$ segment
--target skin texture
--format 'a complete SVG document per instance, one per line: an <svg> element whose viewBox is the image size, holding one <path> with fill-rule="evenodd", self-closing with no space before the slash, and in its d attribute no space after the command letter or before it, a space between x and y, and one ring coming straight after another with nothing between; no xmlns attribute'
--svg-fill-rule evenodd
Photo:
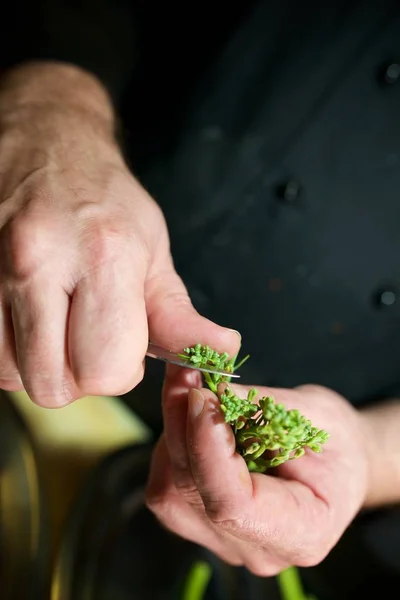
<svg viewBox="0 0 400 600"><path fill-rule="evenodd" d="M183 283L175 271L170 252L168 232L161 210L129 171L114 139L112 110L99 84L88 76L68 67L32 65L10 74L0 89L0 307L0 387L7 390L25 389L34 402L45 407L60 407L86 394L119 395L135 387L143 378L143 363L149 337L156 343L175 351L198 341L236 353L241 341L237 333L216 325L198 314L193 308ZM78 91L71 98L71 89Z"/></svg>
<svg viewBox="0 0 400 600"><path fill-rule="evenodd" d="M181 536L205 546L231 564L244 566L257 575L270 576L290 565L311 566L320 562L335 544L366 500L370 483L368 446L364 424L357 411L341 397L326 388L307 386L291 390L258 388L259 395L270 395L289 408L297 408L317 426L327 428L331 434L322 454L307 452L305 457L284 464L266 474L250 474L243 459L235 453L234 436L229 426L224 423L217 399L209 390L200 389L199 375L169 367L163 393L164 431L154 453L147 494L148 506L165 526ZM237 385L232 387L240 394L246 395L249 387Z"/></svg>

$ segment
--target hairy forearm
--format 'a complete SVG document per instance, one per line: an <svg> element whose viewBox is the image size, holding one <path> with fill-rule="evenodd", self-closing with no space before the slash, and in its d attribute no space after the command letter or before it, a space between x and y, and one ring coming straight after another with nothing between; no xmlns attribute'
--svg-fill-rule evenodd
<svg viewBox="0 0 400 600"><path fill-rule="evenodd" d="M20 182L31 173L53 166L79 170L85 169L86 176L90 178L90 165L96 163L97 157L101 156L104 161L121 166L124 162L115 134L115 115L111 100L100 82L90 74L76 67L60 63L42 62L24 64L5 73L0 78L0 194L0 202L8 197Z"/></svg>
<svg viewBox="0 0 400 600"><path fill-rule="evenodd" d="M105 89L95 77L77 67L61 63L39 62L35 63L27 63L4 73L0 79L0 131L12 132L16 135L31 136L37 140L57 137L61 143L64 136L71 138L83 129L86 133L108 141L114 141L115 125L115 115L111 101Z"/></svg>
<svg viewBox="0 0 400 600"><path fill-rule="evenodd" d="M368 492L364 508L371 508L400 503L400 399L393 399L362 410L361 415L366 431L369 456L370 472Z"/></svg>

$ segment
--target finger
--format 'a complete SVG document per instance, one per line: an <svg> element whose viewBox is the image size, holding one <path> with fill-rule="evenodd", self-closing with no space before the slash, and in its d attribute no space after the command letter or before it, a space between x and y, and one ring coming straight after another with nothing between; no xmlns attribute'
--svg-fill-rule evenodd
<svg viewBox="0 0 400 600"><path fill-rule="evenodd" d="M49 278L45 277L41 280L36 280L28 285L14 288L10 296L11 310L16 346L17 362L22 381L29 396L36 403L42 406L52 408L67 404L78 397L78 391L74 385L73 378L66 357L66 332L69 304L68 296L60 286Z"/></svg>
<svg viewBox="0 0 400 600"><path fill-rule="evenodd" d="M168 261L166 266L153 273L146 283L146 301L149 323L150 338L156 343L174 351L180 351L185 347L194 345L198 343L208 345L220 352L226 352L232 357L236 355L240 349L241 339L240 335L237 331L217 325L197 312L190 301L186 288L174 269L172 261Z"/></svg>
<svg viewBox="0 0 400 600"><path fill-rule="evenodd" d="M245 462L241 456L235 452L235 439L231 427L225 423L217 397L209 391L192 389L189 393L189 399L186 442L191 472L196 486L203 501L206 512L214 523L218 523L241 518L244 510L252 499L253 491L253 484Z"/></svg>
<svg viewBox="0 0 400 600"><path fill-rule="evenodd" d="M144 300L143 283L140 276L135 273L134 265L126 269L126 264L116 260L107 263L92 271L79 282L74 292L69 323L69 354L74 375L79 389L86 394L99 395L119 395L130 390L140 382L143 376L143 364L148 340L147 321Z"/></svg>
<svg viewBox="0 0 400 600"><path fill-rule="evenodd" d="M152 460L147 491L147 502L150 509L165 526L185 538L203 545L231 564L246 565L254 574L264 576L271 576L279 572L288 565L259 544L252 542L250 547L244 535L244 540L228 531L221 530L216 523L210 521L199 498L197 490L193 491L195 484L188 464L182 474L185 479L181 479L181 485L180 489L175 485L171 457L169 453L164 432L157 445ZM191 485L191 493L182 493L183 490L188 490ZM197 500L192 501L195 495Z"/></svg>
<svg viewBox="0 0 400 600"><path fill-rule="evenodd" d="M201 545L212 551L229 564L238 565L243 564L236 551L227 547L208 525L183 499L172 482L171 466L164 434L158 442L153 453L148 483L146 491L146 503L149 508L163 525L178 535L188 540Z"/></svg>
<svg viewBox="0 0 400 600"><path fill-rule="evenodd" d="M6 306L4 302L0 302L0 388L9 391L18 391L24 388L20 376L17 364L16 355L14 335L10 308Z"/></svg>
<svg viewBox="0 0 400 600"><path fill-rule="evenodd" d="M277 560L307 567L320 561L329 549L334 521L324 495L319 492L318 480L327 481L326 467L317 455L303 457L301 466L294 461L267 474L249 474L246 466L247 477L251 477L252 487L251 500L240 503L240 497L235 496L242 485L243 472L235 473L231 458L234 446L233 434L230 429L230 450L217 430L221 423L220 412L210 408L208 399L209 393L202 392L206 397L205 408L196 417L201 401L192 391L190 405L194 410L188 410L188 446L192 474L210 518L239 539L255 544L269 552ZM295 405L298 392L286 389L282 399L289 405ZM281 391L261 388L260 395ZM242 468L245 463L237 453L234 458ZM235 386L236 392L246 392L246 386Z"/></svg>
<svg viewBox="0 0 400 600"><path fill-rule="evenodd" d="M185 497L190 497L193 503L196 499L202 510L202 504L197 492L191 473L189 459L187 452L186 439L188 396L188 390L192 387L201 387L201 377L199 371L178 368L173 365L167 365L166 376L163 388L163 419L166 444L170 458L173 482Z"/></svg>

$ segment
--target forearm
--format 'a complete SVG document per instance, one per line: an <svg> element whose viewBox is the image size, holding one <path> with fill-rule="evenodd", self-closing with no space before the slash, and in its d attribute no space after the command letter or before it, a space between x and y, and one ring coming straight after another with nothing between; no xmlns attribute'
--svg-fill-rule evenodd
<svg viewBox="0 0 400 600"><path fill-rule="evenodd" d="M68 64L48 62L36 62L22 65L7 72L0 78L0 130L5 131L27 129L32 128L42 135L54 130L67 131L72 122L90 126L99 135L110 139L114 138L115 116L111 101L106 91L96 78L80 68Z"/></svg>
<svg viewBox="0 0 400 600"><path fill-rule="evenodd" d="M361 415L365 428L368 448L370 469L369 470L369 481L368 492L364 508L373 508L393 504L400 503L400 399L394 399L362 410Z"/></svg>
<svg viewBox="0 0 400 600"><path fill-rule="evenodd" d="M123 159L115 135L115 115L111 100L101 83L93 76L77 67L59 63L41 62L25 64L6 73L0 79L0 161L4 169L4 174L0 183L0 196L7 199L8 194L28 173L52 164L63 164L73 168L81 168L81 164L90 165L98 155L115 164L122 165Z"/></svg>

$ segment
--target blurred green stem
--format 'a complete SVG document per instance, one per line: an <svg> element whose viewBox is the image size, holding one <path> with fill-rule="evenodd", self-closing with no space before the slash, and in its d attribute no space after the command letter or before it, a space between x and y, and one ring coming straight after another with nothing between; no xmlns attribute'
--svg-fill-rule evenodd
<svg viewBox="0 0 400 600"><path fill-rule="evenodd" d="M210 565L204 561L198 561L193 566L188 575L185 585L182 600L203 600L210 580L212 575L212 570Z"/></svg>
<svg viewBox="0 0 400 600"><path fill-rule="evenodd" d="M306 595L303 589L299 571L294 567L289 567L278 574L277 578L282 600L317 600L314 598Z"/></svg>

